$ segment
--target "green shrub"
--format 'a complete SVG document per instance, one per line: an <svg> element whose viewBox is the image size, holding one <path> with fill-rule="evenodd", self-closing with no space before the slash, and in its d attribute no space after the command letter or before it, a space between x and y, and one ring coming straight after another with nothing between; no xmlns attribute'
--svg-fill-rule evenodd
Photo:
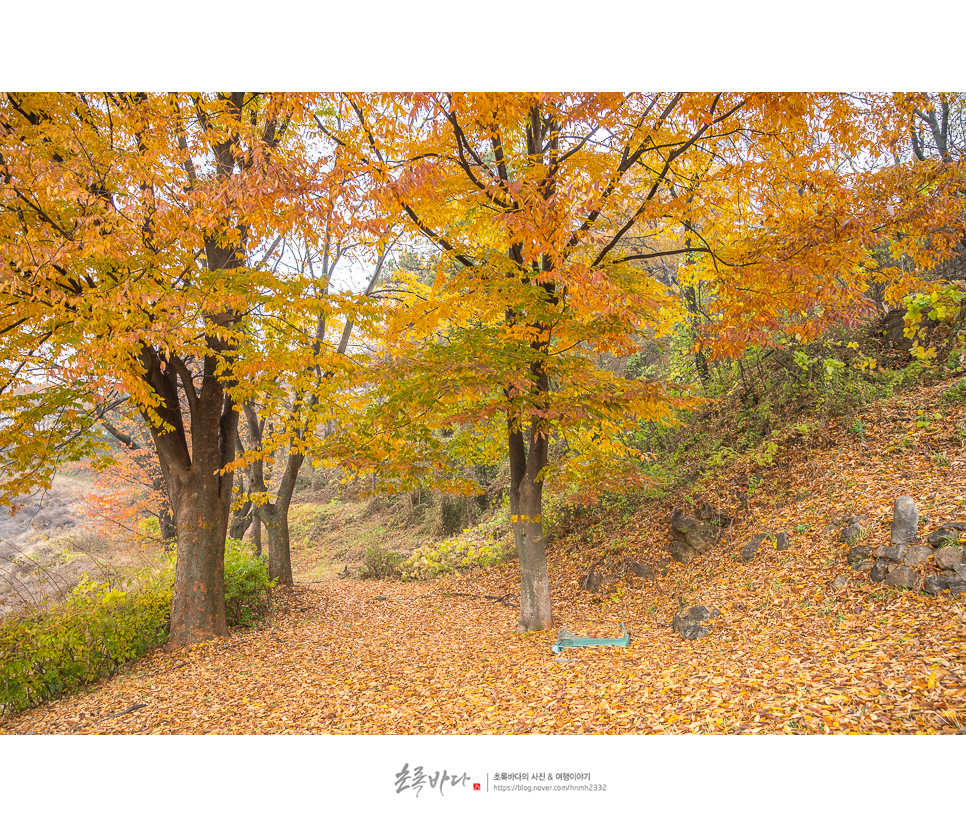
<svg viewBox="0 0 966 834"><path fill-rule="evenodd" d="M943 394L943 398L954 403L966 402L966 381L960 381L949 387Z"/></svg>
<svg viewBox="0 0 966 834"><path fill-rule="evenodd" d="M0 713L12 714L73 692L117 670L122 665L140 657L167 640L173 591L174 558L153 575L142 577L137 587L126 591L107 584L81 583L62 604L45 610L13 615L0 622ZM226 614L229 626L246 626L268 612L270 587L266 565L243 544L229 538L226 545L225 564Z"/></svg>
<svg viewBox="0 0 966 834"><path fill-rule="evenodd" d="M464 571L476 566L487 567L501 560L505 555L505 548L484 534L467 530L460 535L435 544L425 545L415 550L400 566L401 577L404 581L425 580L448 574Z"/></svg>
<svg viewBox="0 0 966 834"><path fill-rule="evenodd" d="M136 590L124 591L104 585L85 583L77 587L65 602L50 610L9 617L0 624L0 709L6 714L17 712L72 692L113 672L121 665L141 656L167 639L172 593L170 583L159 575Z"/></svg>
<svg viewBox="0 0 966 834"><path fill-rule="evenodd" d="M267 566L264 560L253 553L251 547L246 543L229 538L226 542L225 557L225 600L227 624L231 627L248 626L267 615L270 604L270 592L275 582L269 579Z"/></svg>
<svg viewBox="0 0 966 834"><path fill-rule="evenodd" d="M404 558L401 554L396 553L380 545L371 545L366 551L363 562L363 566L359 574L361 578L380 580L400 577L400 567Z"/></svg>

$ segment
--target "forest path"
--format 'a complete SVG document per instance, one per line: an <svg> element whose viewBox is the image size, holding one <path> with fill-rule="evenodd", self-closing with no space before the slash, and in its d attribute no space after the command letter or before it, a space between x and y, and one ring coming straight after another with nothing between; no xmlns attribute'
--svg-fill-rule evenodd
<svg viewBox="0 0 966 834"><path fill-rule="evenodd" d="M647 582L627 594L620 616L633 636L629 648L589 648L565 651L563 663L551 651L554 633L515 634L515 609L485 597L513 592L513 572L507 569L472 578L426 583L335 581L300 586L282 599L271 621L261 628L171 654L156 651L107 682L4 722L5 733L202 734L346 734L687 733L962 732L966 725L966 666L963 662L964 617L945 600L927 600L909 591L871 607L859 588L835 602L839 615L818 617L793 601L812 594L782 596L766 584L745 593L739 606L718 602L724 613L710 638L683 642L668 626L665 612L656 612ZM601 618L599 604L587 609L574 594L557 608L569 610L568 628L594 636L618 636L615 612Z"/></svg>

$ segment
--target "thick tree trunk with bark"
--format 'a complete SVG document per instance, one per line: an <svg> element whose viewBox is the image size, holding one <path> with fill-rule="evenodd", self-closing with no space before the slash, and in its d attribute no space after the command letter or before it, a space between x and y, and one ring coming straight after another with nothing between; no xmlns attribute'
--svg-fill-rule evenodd
<svg viewBox="0 0 966 834"><path fill-rule="evenodd" d="M536 518L540 521L520 521L516 526L520 528L523 548L520 558L521 586L520 603L520 630L539 630L550 628L553 624L546 546L541 513L541 500L532 501L521 501L522 515L529 519Z"/></svg>
<svg viewBox="0 0 966 834"><path fill-rule="evenodd" d="M510 497L513 531L520 564L521 585L519 631L543 630L552 627L553 622L548 567L542 513L543 478L549 455L549 437L544 419L533 416L529 418L529 443L524 442L522 415L516 414L514 401L507 390L510 407L508 422L508 446L511 478ZM541 279L542 303L530 312L534 335L529 348L539 357L528 367L528 376L533 385L538 407L547 408L550 386L546 363L552 332L549 313L559 302L555 282ZM556 162L559 139L555 123L541 118L538 107L532 110L527 133L528 151L532 160L541 159L545 153L551 166ZM545 277L555 267L548 255L542 255L539 263L524 264L522 245L514 244L508 253L511 260L517 264L519 276L525 285L531 281L531 271L539 271ZM554 178L548 177L544 189L544 198L550 201L555 190ZM505 314L508 324L514 323L519 315L518 310L508 309ZM505 180L507 171L501 164L500 173Z"/></svg>
<svg viewBox="0 0 966 834"><path fill-rule="evenodd" d="M196 389L193 374L187 362L171 355L164 364L155 349L145 346L141 355L146 380L162 399L156 413L167 426L160 427L146 417L156 448L177 528L178 549L168 649L172 650L228 634L224 596L224 552L229 520L233 481L231 473L223 470L233 461L238 417L225 387L217 377L215 356L204 357L200 368L201 390ZM177 384L180 377L190 411L191 441L189 447Z"/></svg>
<svg viewBox="0 0 966 834"><path fill-rule="evenodd" d="M212 482L212 478L201 475L190 480L178 499L178 551L168 650L176 649L200 641L228 635L225 610L224 553L229 504Z"/></svg>
<svg viewBox="0 0 966 834"><path fill-rule="evenodd" d="M547 463L548 441L546 435L541 435L533 428L528 451L525 446L522 432L511 424L509 428L509 451L511 482L510 494L511 520L520 566L521 583L519 631L543 630L552 627L553 622L546 547L542 515L542 472Z"/></svg>

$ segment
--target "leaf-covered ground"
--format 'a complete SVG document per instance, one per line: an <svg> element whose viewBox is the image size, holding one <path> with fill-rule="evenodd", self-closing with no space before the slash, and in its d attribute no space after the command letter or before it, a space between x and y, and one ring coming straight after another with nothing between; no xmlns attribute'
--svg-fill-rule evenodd
<svg viewBox="0 0 966 834"><path fill-rule="evenodd" d="M262 628L172 654L156 652L100 686L5 721L5 733L428 733L957 733L966 730L966 624L963 601L880 586L850 569L831 523L845 515L867 515L875 521L866 542L887 543L894 497L911 494L919 505L923 535L946 521L966 518L963 444L966 410L941 396L945 384L868 408L857 425L831 426L813 443L793 446L779 454L730 533L698 565L673 565L659 580L622 579L595 596L579 590L578 579L598 557L615 564L625 557L655 562L665 551L672 504L653 502L629 518L580 527L554 545L551 560L556 626L592 636L619 636L622 621L632 635L630 647L571 649L557 659L550 650L556 633L515 634L516 611L499 598L516 595L516 571L510 566L427 583L367 582L349 579L298 585ZM669 627L680 601L720 608L712 633L701 641L683 641ZM766 546L750 564L736 559L743 543L765 529L789 531L793 547L783 553ZM726 488L724 477L701 485L707 498ZM831 590L837 577L849 580L844 590Z"/></svg>

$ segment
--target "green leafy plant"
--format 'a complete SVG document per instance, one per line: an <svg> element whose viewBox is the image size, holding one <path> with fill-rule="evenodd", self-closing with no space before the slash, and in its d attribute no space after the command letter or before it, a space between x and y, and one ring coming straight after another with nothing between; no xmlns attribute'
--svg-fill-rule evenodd
<svg viewBox="0 0 966 834"><path fill-rule="evenodd" d="M0 625L0 711L9 715L73 692L109 674L167 641L174 574L174 554L161 569L142 574L134 587L126 590L108 583L81 582L62 604L43 610L31 611L7 617ZM243 544L229 538L226 545L225 574L227 622L233 626L246 626L268 612L270 587L266 565Z"/></svg>
<svg viewBox="0 0 966 834"><path fill-rule="evenodd" d="M367 548L363 561L363 566L360 572L360 577L364 579L382 580L386 579L397 578L401 575L401 567L405 559L403 555L390 550L378 544L374 544Z"/></svg>
<svg viewBox="0 0 966 834"><path fill-rule="evenodd" d="M956 383L945 390L942 396L948 401L956 403L966 402L966 379Z"/></svg>
<svg viewBox="0 0 966 834"><path fill-rule="evenodd" d="M270 604L270 593L275 584L274 580L269 579L267 566L264 560L254 554L248 544L229 538L226 542L225 557L225 594L226 616L229 626L248 626L267 615Z"/></svg>
<svg viewBox="0 0 966 834"><path fill-rule="evenodd" d="M775 457L779 450L778 444L772 441L767 441L756 450L749 455L749 459L756 464L762 467L769 467L774 463Z"/></svg>
<svg viewBox="0 0 966 834"><path fill-rule="evenodd" d="M918 409L918 415L915 424L917 428L929 428L935 420L941 420L941 414L937 413L929 414L925 413L924 409Z"/></svg>
<svg viewBox="0 0 966 834"><path fill-rule="evenodd" d="M506 547L488 538L477 530L473 530L435 544L425 545L415 550L402 564L400 568L402 578L407 581L431 579L443 575L460 572L476 567L487 567L502 560L506 554Z"/></svg>
<svg viewBox="0 0 966 834"><path fill-rule="evenodd" d="M172 590L166 574L160 574L131 591L124 591L105 584L83 583L61 604L47 611L33 612L7 617L0 626L0 706L4 714L12 714L74 691L115 671L120 666L141 656L167 639Z"/></svg>

